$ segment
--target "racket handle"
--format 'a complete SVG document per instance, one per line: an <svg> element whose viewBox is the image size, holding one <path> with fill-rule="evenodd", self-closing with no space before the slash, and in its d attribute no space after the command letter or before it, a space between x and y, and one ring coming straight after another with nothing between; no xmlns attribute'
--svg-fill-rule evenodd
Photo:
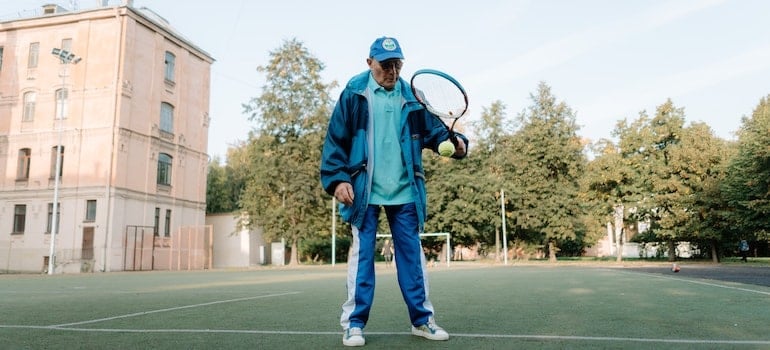
<svg viewBox="0 0 770 350"><path fill-rule="evenodd" d="M458 140L456 134L453 130L448 130L449 134L449 140L456 148L458 145Z"/></svg>

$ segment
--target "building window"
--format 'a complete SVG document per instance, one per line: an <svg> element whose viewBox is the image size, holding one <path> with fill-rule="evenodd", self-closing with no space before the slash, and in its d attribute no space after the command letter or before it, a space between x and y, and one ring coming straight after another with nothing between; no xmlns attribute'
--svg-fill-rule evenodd
<svg viewBox="0 0 770 350"><path fill-rule="evenodd" d="M61 120L67 118L68 103L68 91L65 87L57 90L55 94L56 96L56 118Z"/></svg>
<svg viewBox="0 0 770 350"><path fill-rule="evenodd" d="M154 236L159 236L160 215L160 208L155 207L154 226Z"/></svg>
<svg viewBox="0 0 770 350"><path fill-rule="evenodd" d="M27 148L19 149L18 157L17 180L28 180L30 173L31 153L31 149Z"/></svg>
<svg viewBox="0 0 770 350"><path fill-rule="evenodd" d="M165 153L160 153L158 159L157 184L164 185L171 185L172 162L173 158L169 155Z"/></svg>
<svg viewBox="0 0 770 350"><path fill-rule="evenodd" d="M50 179L55 179L56 175L57 151L58 146L53 146L51 151L50 174ZM59 175L60 179L63 175L64 159L64 146L61 146L59 153L58 153L61 158L60 162Z"/></svg>
<svg viewBox="0 0 770 350"><path fill-rule="evenodd" d="M13 227L12 234L23 234L25 230L26 209L26 205L14 205L14 212Z"/></svg>
<svg viewBox="0 0 770 350"><path fill-rule="evenodd" d="M96 213L97 207L96 208L97 201L95 200L87 200L86 202L86 206L85 221L88 222L94 222L96 217Z"/></svg>
<svg viewBox="0 0 770 350"><path fill-rule="evenodd" d="M170 232L171 216L171 212L173 212L169 209L167 209L164 223L164 236L166 237L170 237Z"/></svg>
<svg viewBox="0 0 770 350"><path fill-rule="evenodd" d="M36 100L36 92L27 92L23 94L23 99L24 107L22 121L27 122L33 121L34 119Z"/></svg>
<svg viewBox="0 0 770 350"><path fill-rule="evenodd" d="M161 104L160 125L160 129L161 131L169 134L173 134L173 121L174 107L170 104L164 102Z"/></svg>
<svg viewBox="0 0 770 350"><path fill-rule="evenodd" d="M1 45L0 48L0 71L2 70L3 60L3 53L4 49Z"/></svg>
<svg viewBox="0 0 770 350"><path fill-rule="evenodd" d="M64 38L66 39L62 39L60 49L64 51L71 52L72 50L72 39L70 38ZM65 64L67 63L64 59L60 60L60 64Z"/></svg>
<svg viewBox="0 0 770 350"><path fill-rule="evenodd" d="M48 203L47 218L47 223L46 234L50 234L52 232L53 222L53 203ZM59 230L60 224L60 220L61 204L59 203L57 207L56 220L56 233L60 232Z"/></svg>
<svg viewBox="0 0 770 350"><path fill-rule="evenodd" d="M169 82L174 82L175 57L176 56L172 53L166 50L165 55L165 80Z"/></svg>
<svg viewBox="0 0 770 350"><path fill-rule="evenodd" d="M31 43L29 47L28 62L28 68L35 68L38 66L39 50L40 45L39 42L34 42L36 43Z"/></svg>
<svg viewBox="0 0 770 350"><path fill-rule="evenodd" d="M61 49L70 52L72 52L72 39L70 38L63 38L61 42Z"/></svg>

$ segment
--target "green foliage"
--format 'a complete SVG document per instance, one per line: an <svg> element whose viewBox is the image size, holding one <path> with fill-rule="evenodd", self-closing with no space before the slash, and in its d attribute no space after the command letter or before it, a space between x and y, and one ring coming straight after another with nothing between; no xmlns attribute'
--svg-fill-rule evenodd
<svg viewBox="0 0 770 350"><path fill-rule="evenodd" d="M507 207L516 230L528 230L541 233L541 243L549 242L554 243L559 241L576 238L576 232L582 225L581 218L584 212L579 202L579 180L585 170L586 162L581 141L577 134L579 128L576 123L574 112L563 102L557 102L550 89L546 84L540 83L537 95L532 95L533 105L518 116L521 127L510 139L510 145L512 149L510 163L517 165L507 172L505 178L506 187L511 188ZM550 260L555 260L555 251L549 251Z"/></svg>
<svg viewBox="0 0 770 350"><path fill-rule="evenodd" d="M477 246L491 252L490 246L501 247L502 215L504 211L508 245L517 258L530 258L547 251L553 259L557 251L564 256L576 256L606 235L606 224L613 221L615 207L623 206L624 227L634 241L645 242L673 248L673 242L687 240L699 246L702 255L731 256L738 238L764 241L770 231L770 115L770 96L763 98L750 117L744 117L737 143L721 140L703 123L686 123L684 110L669 100L657 107L654 116L641 111L636 119L618 121L612 133L614 140L602 139L590 146L594 158L588 161L586 143L578 137L575 114L565 102L558 101L544 82L531 97L532 103L514 118L507 118L506 106L498 100L483 109L480 118L468 125L457 125L459 130L470 127L471 145L468 158L459 161L440 157L428 151L423 154L428 188L428 215L425 232L450 232L453 245ZM318 168L325 129L332 104L329 92L337 83L323 84L320 74L324 66L295 38L270 53L269 64L257 68L267 76L261 94L242 106L255 126L248 141L229 149L226 164L215 158L210 162L207 183L207 213L242 211L251 226L262 227L266 241L284 238L292 245L292 263L298 263L298 253L312 261L330 261L331 200L318 185ZM337 261L345 261L350 238L345 235L337 239ZM434 251L440 251L443 239L426 238L424 245ZM386 233L388 228L382 215L379 232ZM502 190L505 195L504 210L500 210ZM638 233L641 225L649 229Z"/></svg>
<svg viewBox="0 0 770 350"><path fill-rule="evenodd" d="M721 189L730 211L726 216L735 230L733 235L745 238L756 237L767 239L767 235L770 231L770 199L770 95L763 98L750 117L744 117L738 136L737 153L728 166L727 174Z"/></svg>
<svg viewBox="0 0 770 350"><path fill-rule="evenodd" d="M229 213L238 211L239 207L238 202L245 185L248 170L245 163L245 148L232 147L228 150L227 163L223 165L218 157L213 158L209 163L207 178L207 213Z"/></svg>
<svg viewBox="0 0 770 350"><path fill-rule="evenodd" d="M480 230L489 229L489 215L485 214L482 204L489 200L493 199L488 192L484 192L483 183L478 181L478 173L472 169L477 169L478 159L470 158L462 160L456 160L438 156L431 152L425 151L424 156L428 196L428 218L426 222L426 232L448 232L452 234L452 243L470 246L481 239Z"/></svg>
<svg viewBox="0 0 770 350"><path fill-rule="evenodd" d="M259 97L254 98L244 105L244 111L257 125L246 147L248 170L246 185L239 202L241 209L247 213L250 223L262 227L265 239L269 241L284 238L292 245L292 256L290 264L298 263L297 245L300 239L329 235L330 201L318 184L318 171L326 121L331 109L331 99L328 92L335 84L323 84L320 74L324 67L320 61L311 55L301 42L295 39L284 42L280 48L270 53L269 64L257 68L266 74L266 82Z"/></svg>
<svg viewBox="0 0 770 350"><path fill-rule="evenodd" d="M227 179L228 173L225 167L220 164L220 159L215 157L209 162L208 167L207 179L206 208L206 213L226 213L235 210L237 205L237 197L233 198Z"/></svg>
<svg viewBox="0 0 770 350"><path fill-rule="evenodd" d="M303 240L300 249L300 254L305 257L305 261L312 261L316 263L331 263L331 255L332 247L331 240L327 237L313 237ZM347 255L351 244L351 240L349 236L343 236L341 237L337 237L335 245L335 260L338 262L343 262L347 260Z"/></svg>
<svg viewBox="0 0 770 350"><path fill-rule="evenodd" d="M714 136L710 128L701 122L685 125L684 110L677 107L669 100L657 108L655 116L650 118L643 111L635 121L620 121L613 133L619 139L617 146L606 140L596 145L595 150L599 155L589 166L583 185L593 199L593 213L597 219L610 221L611 207L618 203L628 209L626 213L626 227L642 222L646 223L649 230L635 239L639 241L689 241L700 242L702 247L715 247L725 228L723 221L726 206L720 195L719 184L725 173L723 168L730 151L725 142Z"/></svg>
<svg viewBox="0 0 770 350"><path fill-rule="evenodd" d="M579 239L567 239L560 241L558 245L560 254L560 255L565 256L574 257L578 257L583 255L584 247L583 241Z"/></svg>
<svg viewBox="0 0 770 350"><path fill-rule="evenodd" d="M625 196L629 195L633 190L634 176L633 169L625 166L627 160L623 158L618 147L609 140L602 139L593 146L593 150L598 156L587 164L585 173L580 180L580 189L579 198L584 210L583 224L585 228L585 241L589 246L605 236L606 223L614 221L615 206L623 204Z"/></svg>
<svg viewBox="0 0 770 350"><path fill-rule="evenodd" d="M726 142L715 137L708 126L702 123L693 123L683 135L683 146L679 150L678 154L681 166L679 168L683 183L689 190L691 194L680 199L689 216L688 221L684 224L686 231L685 238L699 247L703 257L710 255L714 262L718 262L722 251L720 242L723 238L723 233L730 231L725 222L726 203L722 198L719 188L719 183L724 179L725 173L724 168L730 152Z"/></svg>

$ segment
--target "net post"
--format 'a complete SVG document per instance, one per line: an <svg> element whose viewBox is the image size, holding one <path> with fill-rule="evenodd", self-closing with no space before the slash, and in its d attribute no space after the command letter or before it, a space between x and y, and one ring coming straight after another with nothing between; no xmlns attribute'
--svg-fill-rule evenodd
<svg viewBox="0 0 770 350"><path fill-rule="evenodd" d="M446 233L446 240L447 244L446 253L446 266L449 267L450 267L450 253L452 249L451 247L450 240L450 234L448 233Z"/></svg>

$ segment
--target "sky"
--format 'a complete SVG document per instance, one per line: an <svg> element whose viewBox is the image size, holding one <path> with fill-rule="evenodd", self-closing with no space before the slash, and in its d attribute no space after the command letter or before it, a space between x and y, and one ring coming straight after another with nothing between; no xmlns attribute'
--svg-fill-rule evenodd
<svg viewBox="0 0 770 350"><path fill-rule="evenodd" d="M134 7L147 7L166 19L182 35L215 58L211 81L209 154L224 159L228 147L245 140L254 125L243 112L242 104L261 94L265 79L255 68L266 65L271 51L276 51L286 40L297 39L326 67L322 74L325 83L336 81L340 86L331 93L335 99L349 78L367 69L365 61L371 43L379 36L397 37L406 55L401 75L407 79L419 68L441 69L458 79L468 92L470 104L467 120L474 120L496 100L505 104L507 117L511 119L533 104L531 98L541 81L547 84L558 101L564 102L574 111L580 135L593 141L610 137L618 120L635 120L643 110L649 115L670 98L677 107L683 107L687 122L705 122L717 136L733 140L744 116L749 116L762 98L770 94L770 0L488 0L466 1L444 0L393 0L385 2L288 0L274 1L236 0L134 0ZM0 0L0 20L10 20L50 2L70 8L74 2L80 9L93 7L101 1Z"/></svg>

